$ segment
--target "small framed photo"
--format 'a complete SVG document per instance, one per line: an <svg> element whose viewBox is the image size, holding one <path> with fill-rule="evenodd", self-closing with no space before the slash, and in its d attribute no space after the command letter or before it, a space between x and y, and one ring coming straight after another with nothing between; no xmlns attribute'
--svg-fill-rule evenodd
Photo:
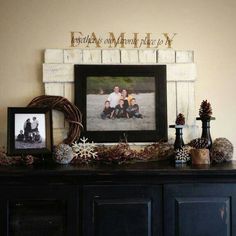
<svg viewBox="0 0 236 236"><path fill-rule="evenodd" d="M34 155L39 154L47 154L51 153L52 149L52 119L51 110L43 108L37 108L9 107L8 110L8 147L7 147L9 155L34 154Z"/></svg>
<svg viewBox="0 0 236 236"><path fill-rule="evenodd" d="M84 135L95 142L118 142L127 138L128 142L153 142L167 139L167 103L166 80L166 65L75 65L75 102L82 113L83 117Z"/></svg>

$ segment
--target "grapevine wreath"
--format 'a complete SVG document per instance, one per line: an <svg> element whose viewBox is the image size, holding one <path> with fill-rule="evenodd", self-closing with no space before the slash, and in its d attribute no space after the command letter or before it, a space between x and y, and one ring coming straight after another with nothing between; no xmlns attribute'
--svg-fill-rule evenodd
<svg viewBox="0 0 236 236"><path fill-rule="evenodd" d="M28 107L39 107L48 108L60 111L64 113L65 119L65 120L69 122L69 129L67 137L63 141L63 143L67 144L71 144L74 142L79 138L81 129L83 127L82 124L82 117L81 113L78 108L67 99L63 97L59 96L53 96L44 95L34 98L28 105Z"/></svg>

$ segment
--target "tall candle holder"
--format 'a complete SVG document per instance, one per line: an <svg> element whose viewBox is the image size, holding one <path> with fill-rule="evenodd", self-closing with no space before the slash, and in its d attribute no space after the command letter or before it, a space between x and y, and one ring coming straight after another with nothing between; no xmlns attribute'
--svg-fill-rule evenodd
<svg viewBox="0 0 236 236"><path fill-rule="evenodd" d="M197 117L196 120L201 120L202 122L202 133L201 138L204 138L208 140L208 149L211 149L212 145L212 140L210 132L210 122L211 120L215 120L215 117L206 117L208 118Z"/></svg>
<svg viewBox="0 0 236 236"><path fill-rule="evenodd" d="M183 135L183 128L186 126L182 125L170 125L169 128L175 128L176 132L175 134L176 136L174 144L174 148L175 150L178 149L182 148L184 146Z"/></svg>

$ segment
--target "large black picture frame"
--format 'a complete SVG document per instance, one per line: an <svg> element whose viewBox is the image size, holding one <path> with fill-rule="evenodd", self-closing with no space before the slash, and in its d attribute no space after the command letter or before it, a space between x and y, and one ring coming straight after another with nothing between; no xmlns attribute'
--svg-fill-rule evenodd
<svg viewBox="0 0 236 236"><path fill-rule="evenodd" d="M39 156L51 154L52 152L52 113L51 109L45 108L40 108L18 107L8 107L8 130L7 149L8 155L26 155L30 154ZM39 125L39 129L32 131L31 135L34 135L37 131L40 136L41 140L37 140L37 145L35 140L26 140L25 135L24 125L26 125L21 121L26 121L25 118L31 118L36 117L36 121L40 116ZM21 130L23 134L22 140L17 140L16 132L18 135ZM19 128L15 126L19 126L16 124L20 121ZM43 132L40 134L41 130Z"/></svg>
<svg viewBox="0 0 236 236"><path fill-rule="evenodd" d="M166 65L74 65L75 91L75 105L79 108L81 112L83 117L82 121L84 128L82 134L91 140L95 142L101 143L108 142L118 142L122 140L126 137L129 142L153 142L163 140L167 140L167 97L166 74ZM87 115L87 79L90 77L137 77L150 77L154 78L155 82L154 86L155 88L155 129L151 130L125 130L97 131L89 130L86 123Z"/></svg>

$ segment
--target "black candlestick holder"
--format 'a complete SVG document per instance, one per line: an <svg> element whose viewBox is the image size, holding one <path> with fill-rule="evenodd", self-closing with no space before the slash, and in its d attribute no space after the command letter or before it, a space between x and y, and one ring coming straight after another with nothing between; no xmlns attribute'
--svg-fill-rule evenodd
<svg viewBox="0 0 236 236"><path fill-rule="evenodd" d="M196 120L201 120L202 122L202 133L201 138L204 138L208 140L208 149L211 149L212 145L212 140L210 132L210 122L211 120L215 120L215 117L211 117L207 118L197 117Z"/></svg>
<svg viewBox="0 0 236 236"><path fill-rule="evenodd" d="M183 135L183 128L186 126L182 125L170 125L169 128L175 128L176 132L175 134L176 136L174 144L174 148L175 150L178 149L182 148L184 146Z"/></svg>

